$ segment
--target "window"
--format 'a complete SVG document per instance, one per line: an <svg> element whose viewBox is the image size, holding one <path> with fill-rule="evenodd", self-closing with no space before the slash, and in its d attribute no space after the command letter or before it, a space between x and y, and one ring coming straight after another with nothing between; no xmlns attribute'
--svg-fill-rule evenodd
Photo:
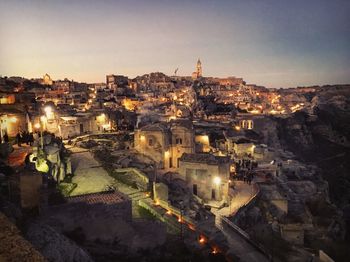
<svg viewBox="0 0 350 262"><path fill-rule="evenodd" d="M153 139L149 139L148 141L148 145L151 146L153 146Z"/></svg>
<svg viewBox="0 0 350 262"><path fill-rule="evenodd" d="M176 142L177 146L179 143L181 146L182 142L182 139L180 138L176 138Z"/></svg>

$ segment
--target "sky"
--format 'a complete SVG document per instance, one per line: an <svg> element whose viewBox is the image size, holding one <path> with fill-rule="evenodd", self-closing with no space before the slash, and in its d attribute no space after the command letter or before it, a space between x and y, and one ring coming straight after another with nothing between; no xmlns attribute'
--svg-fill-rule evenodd
<svg viewBox="0 0 350 262"><path fill-rule="evenodd" d="M247 82L273 88L330 84L350 84L350 1L346 0L240 0L172 0L119 0L50 0L0 0L0 76L21 76L29 78L42 77L46 72L54 79L68 78L84 82L104 82L106 74L121 74L131 77L157 71L170 75L178 68L178 75L190 75L195 69L195 65L198 58L202 61L203 75L222 77L232 76L241 77Z"/></svg>

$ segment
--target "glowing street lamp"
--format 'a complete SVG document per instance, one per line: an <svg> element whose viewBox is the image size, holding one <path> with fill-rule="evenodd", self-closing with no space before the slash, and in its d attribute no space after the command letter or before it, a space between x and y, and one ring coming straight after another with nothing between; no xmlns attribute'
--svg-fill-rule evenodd
<svg viewBox="0 0 350 262"><path fill-rule="evenodd" d="M44 110L46 114L47 115L51 114L53 110L51 106L46 106L44 109Z"/></svg>
<svg viewBox="0 0 350 262"><path fill-rule="evenodd" d="M10 120L12 123L16 123L17 122L17 118L14 116L10 118Z"/></svg>
<svg viewBox="0 0 350 262"><path fill-rule="evenodd" d="M214 177L213 181L215 185L219 186L221 183L221 178L217 176L215 177Z"/></svg>
<svg viewBox="0 0 350 262"><path fill-rule="evenodd" d="M206 240L204 236L200 236L199 241L200 244L204 244L206 241Z"/></svg>

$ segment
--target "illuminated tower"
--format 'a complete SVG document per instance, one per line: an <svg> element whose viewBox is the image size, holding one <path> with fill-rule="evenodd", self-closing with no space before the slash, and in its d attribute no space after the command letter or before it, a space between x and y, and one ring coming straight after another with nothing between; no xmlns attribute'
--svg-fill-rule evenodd
<svg viewBox="0 0 350 262"><path fill-rule="evenodd" d="M196 69L197 74L197 78L203 77L202 76L202 67L200 59L198 59L196 67L197 71Z"/></svg>
<svg viewBox="0 0 350 262"><path fill-rule="evenodd" d="M198 59L196 67L196 71L192 73L192 77L193 79L197 79L202 77L202 67L200 59Z"/></svg>

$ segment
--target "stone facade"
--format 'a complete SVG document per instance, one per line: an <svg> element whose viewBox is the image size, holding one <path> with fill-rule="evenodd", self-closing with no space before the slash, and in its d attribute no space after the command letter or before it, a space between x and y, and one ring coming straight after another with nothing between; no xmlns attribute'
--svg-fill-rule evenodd
<svg viewBox="0 0 350 262"><path fill-rule="evenodd" d="M147 125L135 131L135 149L142 154L146 155L153 159L157 163L158 167L166 169L179 167L179 159L183 153L194 153L195 150L194 135L193 127L191 122L186 120L174 120L169 122L165 122Z"/></svg>
<svg viewBox="0 0 350 262"><path fill-rule="evenodd" d="M184 154L180 159L180 164L179 173L183 180L185 180L192 193L207 202L212 200L217 201L222 201L227 202L228 194L230 171L230 166L231 162L229 157L224 157L207 154Z"/></svg>

